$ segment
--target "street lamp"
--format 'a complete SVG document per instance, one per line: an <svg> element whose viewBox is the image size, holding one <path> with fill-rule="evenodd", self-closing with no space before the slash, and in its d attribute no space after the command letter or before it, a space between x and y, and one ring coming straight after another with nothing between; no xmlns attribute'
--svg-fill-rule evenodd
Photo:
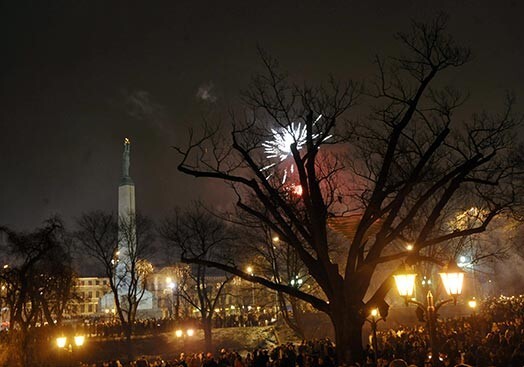
<svg viewBox="0 0 524 367"><path fill-rule="evenodd" d="M81 335L77 335L73 337L73 342L68 344L68 338L65 336L57 337L56 339L56 343L57 347L61 350L66 350L69 354L69 358L71 363L73 359L73 353L74 349L76 349L84 345L85 341L85 336Z"/></svg>
<svg viewBox="0 0 524 367"><path fill-rule="evenodd" d="M60 337L56 338L56 343L59 349L60 348L64 348L66 344L67 340L67 338L65 337Z"/></svg>
<svg viewBox="0 0 524 367"><path fill-rule="evenodd" d="M252 303L254 307L255 305L255 287L253 281L252 283ZM249 275L252 276L254 275L253 271L253 267L251 266L247 266L246 270Z"/></svg>
<svg viewBox="0 0 524 367"><path fill-rule="evenodd" d="M375 308L370 311L370 313L369 317L365 319L365 321L370 323L372 332L372 345L375 364L377 361L378 346L377 333L377 325L379 321L384 320L384 318L380 317L379 309Z"/></svg>
<svg viewBox="0 0 524 367"><path fill-rule="evenodd" d="M85 337L82 335L77 335L79 336L75 336L74 339L75 345L79 347L83 345L85 341Z"/></svg>
<svg viewBox="0 0 524 367"><path fill-rule="evenodd" d="M172 317L174 312L173 311L174 304L175 302L174 297L175 299L175 290L177 286L176 282L173 281L171 277L166 277L166 289L170 291L167 292L171 295L170 296L168 312L170 317ZM175 319L179 320L178 319L178 303L177 301ZM178 296L178 291L177 294ZM178 302L178 297L177 300Z"/></svg>
<svg viewBox="0 0 524 367"><path fill-rule="evenodd" d="M416 274L412 273L406 266L403 272L394 275L394 279L400 296L404 297L406 305L410 303L417 305L420 309L424 310L429 331L431 350L436 362L438 359L438 347L436 333L436 317L439 309L446 303L453 302L456 304L457 298L462 292L462 288L464 277L464 273L454 262L450 261L439 274L443 283L444 289L451 298L435 303L431 290L428 290L426 297L426 305L412 298L414 290Z"/></svg>

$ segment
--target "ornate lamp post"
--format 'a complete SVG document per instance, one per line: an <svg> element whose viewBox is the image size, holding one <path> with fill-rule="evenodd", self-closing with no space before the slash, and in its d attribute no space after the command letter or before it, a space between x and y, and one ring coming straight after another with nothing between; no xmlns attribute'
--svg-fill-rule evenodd
<svg viewBox="0 0 524 367"><path fill-rule="evenodd" d="M412 298L414 291L416 274L409 271L410 270L406 267L405 271L394 275L395 282L400 296L404 297L406 305L410 303L417 305L420 309L424 310L427 322L427 326L429 331L430 343L432 354L433 359L438 364L438 344L436 336L437 314L439 309L445 304L452 302L456 305L457 298L462 292L462 288L464 277L464 273L454 262L450 261L445 267L443 271L439 273L444 287L447 293L452 298L435 303L431 290L428 290L425 304Z"/></svg>

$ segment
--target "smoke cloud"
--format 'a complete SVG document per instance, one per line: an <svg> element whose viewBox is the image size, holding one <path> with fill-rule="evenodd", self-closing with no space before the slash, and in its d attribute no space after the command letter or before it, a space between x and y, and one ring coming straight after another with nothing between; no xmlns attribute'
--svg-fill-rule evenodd
<svg viewBox="0 0 524 367"><path fill-rule="evenodd" d="M217 98L216 94L213 92L214 86L215 85L211 82L203 84L198 88L196 95L196 99L197 98L204 101L212 103L216 102Z"/></svg>

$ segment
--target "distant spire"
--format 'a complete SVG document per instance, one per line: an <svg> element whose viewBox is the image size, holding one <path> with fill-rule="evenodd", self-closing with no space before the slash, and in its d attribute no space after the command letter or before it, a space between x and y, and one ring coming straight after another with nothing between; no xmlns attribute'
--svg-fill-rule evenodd
<svg viewBox="0 0 524 367"><path fill-rule="evenodd" d="M127 136L124 140L124 147L122 163L122 174L121 185L133 185L133 182L131 178L129 173L130 165L130 147L131 143L128 137L127 139Z"/></svg>

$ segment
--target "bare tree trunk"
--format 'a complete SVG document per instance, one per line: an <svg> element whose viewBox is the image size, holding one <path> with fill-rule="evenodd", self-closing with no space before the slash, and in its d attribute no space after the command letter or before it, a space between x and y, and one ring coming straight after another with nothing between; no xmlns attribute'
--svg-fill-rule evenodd
<svg viewBox="0 0 524 367"><path fill-rule="evenodd" d="M204 318L203 321L203 325L205 344L205 351L207 352L211 352L212 350L212 319L210 318Z"/></svg>
<svg viewBox="0 0 524 367"><path fill-rule="evenodd" d="M335 338L337 358L336 365L348 364L357 362L361 363L363 359L362 334L362 328L365 320L354 310L357 308L347 307L342 303L338 305L333 305L334 309L330 316L332 321L335 333Z"/></svg>
<svg viewBox="0 0 524 367"><path fill-rule="evenodd" d="M293 319L291 318L287 309L287 305L285 297L281 292L278 292L278 305L281 314L286 325L293 330L293 332L303 340L305 339L305 335L302 327L299 322L298 315L299 311L297 305L297 300L290 297L290 303L292 308L293 314Z"/></svg>
<svg viewBox="0 0 524 367"><path fill-rule="evenodd" d="M180 318L180 294L178 290L176 294L175 312L175 319L177 322Z"/></svg>
<svg viewBox="0 0 524 367"><path fill-rule="evenodd" d="M122 324L123 329L125 338L125 344L127 357L129 361L130 361L134 360L134 356L132 342L132 335L133 329L132 331L132 326L130 323L126 322L127 323Z"/></svg>

